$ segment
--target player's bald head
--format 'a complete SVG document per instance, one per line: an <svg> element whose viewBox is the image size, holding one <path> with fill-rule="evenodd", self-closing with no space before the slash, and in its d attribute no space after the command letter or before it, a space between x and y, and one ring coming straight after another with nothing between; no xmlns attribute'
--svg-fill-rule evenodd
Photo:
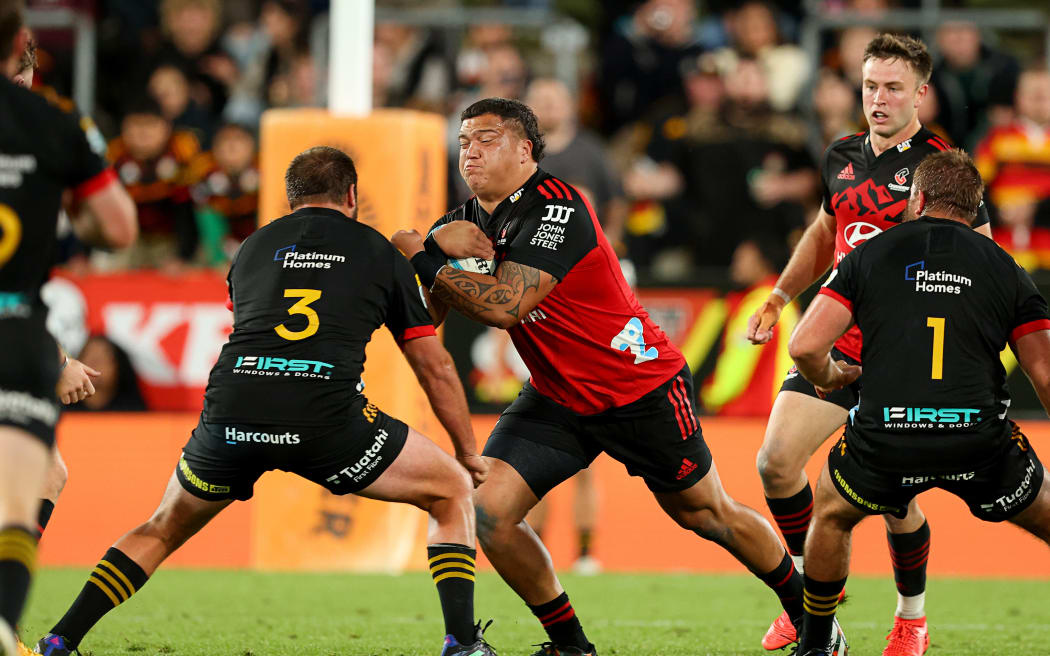
<svg viewBox="0 0 1050 656"><path fill-rule="evenodd" d="M984 187L982 179L973 161L967 153L960 149L950 149L927 156L920 164L914 173L912 194L913 198L920 192L925 195L925 204L922 214L940 217L965 219L970 225L976 217L983 195Z"/></svg>

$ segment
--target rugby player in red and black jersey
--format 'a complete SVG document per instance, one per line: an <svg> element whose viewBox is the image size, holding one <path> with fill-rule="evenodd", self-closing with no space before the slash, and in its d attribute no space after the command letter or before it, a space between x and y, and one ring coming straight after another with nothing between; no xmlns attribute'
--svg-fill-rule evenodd
<svg viewBox="0 0 1050 656"><path fill-rule="evenodd" d="M826 150L822 164L823 205L797 247L770 297L749 320L749 338L758 345L767 342L783 308L855 247L904 220L912 173L927 155L948 149L948 144L920 124L917 111L927 94L932 61L922 41L884 33L871 41L865 50L862 74L864 111L871 129L837 141ZM769 507L799 568L813 505L813 494L803 467L820 445L843 424L858 400L859 384L851 385L823 397L793 368L788 374L774 404L757 463ZM921 656L929 644L924 607L926 570L930 543L929 525L914 501L906 518L886 517L890 550L898 592L898 605L885 656ZM796 636L790 619L782 615L770 628L762 642L766 649L779 649L793 642ZM836 344L835 357L853 365L860 364L861 334L855 325ZM990 238L987 214L983 206L973 227Z"/></svg>
<svg viewBox="0 0 1050 656"><path fill-rule="evenodd" d="M70 608L35 648L45 656L71 655L95 622L139 590L163 561L233 501L251 499L256 481L266 472L277 469L297 474L338 495L347 494L414 505L430 513L427 555L444 615L446 635L440 656L495 656L474 621L475 522L471 499L473 484L483 481L489 469L477 451L466 400L451 358L438 340L417 278L406 259L379 233L357 221L357 171L351 159L340 150L319 145L295 156L285 174L290 213L253 232L243 243L227 276L235 325L211 372L199 424L189 438L158 508L150 519L118 539L99 562ZM365 350L374 332L383 323L395 337L455 448L455 459L405 423L381 411L362 394Z"/></svg>
<svg viewBox="0 0 1050 656"><path fill-rule="evenodd" d="M0 0L0 65L4 66L0 80L0 346L0 472L0 653L15 654L17 647L11 628L21 614L36 557L35 531L39 506L38 490L50 463L59 411L56 390L67 402L72 394L79 401L91 385L86 373L69 368L67 359L45 329L46 309L39 294L52 265L56 244L57 216L65 190L72 189L80 210L74 214L74 227L101 245L126 246L136 238L135 208L109 168L91 148L83 128L73 116L11 81L18 73L28 34L23 24L23 3L18 0ZM75 383L66 389L60 382Z"/></svg>
<svg viewBox="0 0 1050 656"><path fill-rule="evenodd" d="M476 196L438 221L427 240L414 231L396 233L393 240L412 260L425 286L431 289L432 313L439 322L450 307L481 323L506 329L532 375L522 392L500 418L483 451L490 465L489 479L475 492L479 542L501 576L528 605L549 636L536 655L592 655L596 653L553 569L548 551L524 520L528 511L550 490L586 467L603 451L624 464L631 475L641 476L664 510L683 527L723 546L775 591L791 618L799 612L800 578L771 526L759 514L731 499L722 486L692 407L692 378L682 356L636 300L590 204L578 190L538 168L544 145L531 109L517 101L489 97L470 106L461 115L459 164L462 176ZM494 257L498 264L493 276L446 267L446 258Z"/></svg>

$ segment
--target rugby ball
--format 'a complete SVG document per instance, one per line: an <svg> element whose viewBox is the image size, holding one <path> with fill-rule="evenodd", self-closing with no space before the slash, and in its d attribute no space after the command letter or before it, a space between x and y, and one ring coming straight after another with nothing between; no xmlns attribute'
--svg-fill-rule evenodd
<svg viewBox="0 0 1050 656"><path fill-rule="evenodd" d="M494 260L485 260L481 258L471 257L458 259L449 258L446 263L453 268L465 271L490 275L494 275L495 269L495 265Z"/></svg>

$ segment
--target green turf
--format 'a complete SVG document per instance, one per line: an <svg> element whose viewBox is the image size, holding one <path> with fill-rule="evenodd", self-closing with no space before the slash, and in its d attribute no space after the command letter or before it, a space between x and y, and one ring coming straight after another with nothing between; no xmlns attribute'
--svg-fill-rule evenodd
<svg viewBox="0 0 1050 656"><path fill-rule="evenodd" d="M159 572L137 596L102 620L83 642L84 656L166 654L212 656L397 656L438 656L443 631L434 587L426 575L368 576L338 574L266 574L249 572L168 570ZM665 656L761 654L759 640L779 609L770 591L746 576L654 575L605 575L594 577L562 577L589 634L602 655ZM929 655L1042 654L1050 653L1050 581L931 580L927 603L933 640ZM479 617L496 619L487 636L502 656L527 656L544 637L534 618L493 572L481 573L477 604ZM839 613L855 656L881 654L896 600L892 580L855 578L846 586L851 598ZM24 638L34 640L58 618L82 587L86 570L42 570L22 625Z"/></svg>

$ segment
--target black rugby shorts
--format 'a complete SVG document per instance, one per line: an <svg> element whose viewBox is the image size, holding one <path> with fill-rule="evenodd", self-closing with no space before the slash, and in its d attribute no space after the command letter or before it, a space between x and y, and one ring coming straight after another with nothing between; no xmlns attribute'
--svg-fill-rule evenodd
<svg viewBox="0 0 1050 656"><path fill-rule="evenodd" d="M0 425L8 426L26 431L50 448L55 443L55 429L60 413L60 407L55 391L60 371L58 347L55 341L47 331L43 315L36 315L26 318L0 318Z"/></svg>
<svg viewBox="0 0 1050 656"><path fill-rule="evenodd" d="M252 498L254 484L265 471L278 470L294 473L321 486L338 495L358 492L374 482L395 460L407 441L408 427L403 422L384 413L362 396L353 402L347 423L333 428L206 423L202 419L192 433L176 468L176 474L184 489L197 497L211 501L230 499L245 500Z"/></svg>
<svg viewBox="0 0 1050 656"><path fill-rule="evenodd" d="M973 515L984 521L997 522L1008 520L1027 508L1036 500L1044 475L1043 467L1027 438L1011 420L1011 433L998 458L976 462L972 469L949 473L928 474L923 472L885 470L864 461L850 445L862 437L850 426L831 450L828 459L829 472L833 483L842 497L859 509L869 514L890 514L899 518L906 517L909 502L917 495L932 488L941 488L963 499ZM902 460L907 461L905 448Z"/></svg>
<svg viewBox="0 0 1050 656"><path fill-rule="evenodd" d="M836 390L821 399L837 405L848 411L855 407L859 401L860 387L860 378L849 386ZM786 375L780 391L789 391L798 392L814 398L820 398L814 386L801 375L796 366L792 366ZM852 365L860 365L859 361L833 347L831 354L835 361L843 360Z"/></svg>
<svg viewBox="0 0 1050 656"><path fill-rule="evenodd" d="M603 451L623 464L630 475L641 477L653 492L672 492L687 489L704 477L711 467L712 458L692 408L693 388L690 370L686 367L668 381L634 402L593 415L579 415L541 394L528 383L513 403L502 414L485 447L483 455L506 461L520 474L538 498L586 467Z"/></svg>

